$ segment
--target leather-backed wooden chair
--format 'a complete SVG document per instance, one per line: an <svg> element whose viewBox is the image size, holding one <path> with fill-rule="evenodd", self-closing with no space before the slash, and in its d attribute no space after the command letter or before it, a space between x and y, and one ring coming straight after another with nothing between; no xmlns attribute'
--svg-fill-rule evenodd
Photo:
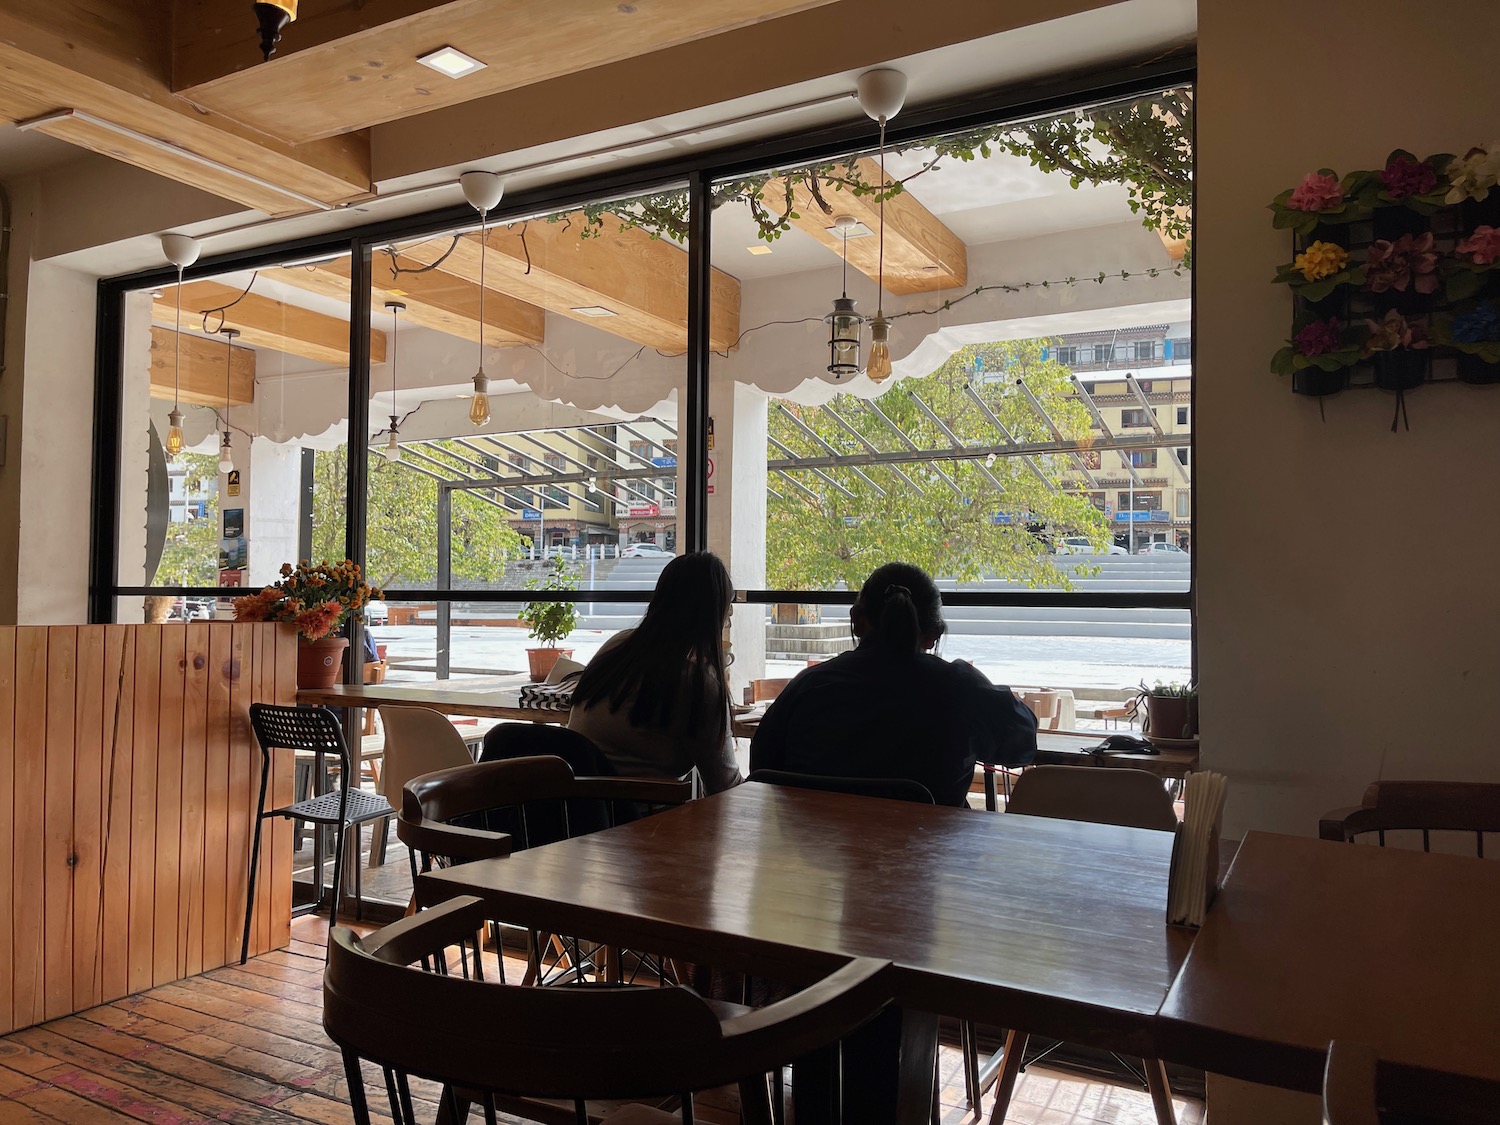
<svg viewBox="0 0 1500 1125"><path fill-rule="evenodd" d="M712 1003L683 988L606 985L577 988L535 988L486 982L448 973L449 947L470 941L487 916L479 899L460 897L363 938L340 926L331 932L323 988L325 1030L342 1052L355 1123L369 1125L371 1116L363 1063L379 1067L381 1089L395 1121L416 1123L416 1104L433 1102L440 1119L463 1121L476 1103L491 1124L500 1111L556 1123L559 1107L539 1105L535 1099L567 1099L579 1125L589 1122L587 1100L681 1097L680 1116L632 1106L611 1120L693 1125L693 1092L733 1084L740 1086L743 1121L758 1125L772 1121L766 1075L792 1058L816 1050L851 1033L881 1010L891 997L888 962L856 958L817 983L762 1010Z"/></svg>
<svg viewBox="0 0 1500 1125"><path fill-rule="evenodd" d="M1091 769L1067 766L1040 766L1027 769L1015 782L1006 807L1007 814L1038 816L1173 832L1178 824L1173 804L1160 779L1142 769ZM1029 1035L1023 1030L1009 1029L1002 1052L984 1067L979 1067L975 1032L971 1023L963 1026L966 1085L975 1108L990 1076L994 1075L996 1098L989 1125L1002 1125L1022 1066ZM1142 1059L1142 1080L1150 1093L1159 1125L1172 1125L1175 1121L1170 1089L1160 1059ZM1134 1066L1115 1056L1134 1075Z"/></svg>
<svg viewBox="0 0 1500 1125"><path fill-rule="evenodd" d="M1430 851L1432 832L1451 832L1473 835L1477 856L1484 857L1484 834L1500 832L1500 783L1417 781L1377 781L1368 787L1360 805L1332 810L1319 819L1319 835L1322 839L1352 842L1373 833L1379 846L1386 846L1386 832L1420 831L1423 851Z"/></svg>
<svg viewBox="0 0 1500 1125"><path fill-rule="evenodd" d="M1488 1080L1429 1072L1415 1082L1409 1074L1392 1073L1369 1045L1337 1039L1329 1044L1322 1091L1324 1125L1493 1125L1500 1102L1500 1084Z"/></svg>
<svg viewBox="0 0 1500 1125"><path fill-rule="evenodd" d="M903 778L874 778L814 775L780 770L762 769L751 772L747 781L816 790L907 801L928 804L934 803L931 793L926 787L915 781Z"/></svg>

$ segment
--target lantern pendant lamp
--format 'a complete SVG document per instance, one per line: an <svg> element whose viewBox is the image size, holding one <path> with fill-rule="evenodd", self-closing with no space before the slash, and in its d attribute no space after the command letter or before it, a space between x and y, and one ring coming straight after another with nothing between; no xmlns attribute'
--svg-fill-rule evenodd
<svg viewBox="0 0 1500 1125"><path fill-rule="evenodd" d="M229 411L231 404L231 388L233 341L240 333L233 328L223 328L220 334L226 338L226 387L224 425L222 433L218 468L221 473L227 474L235 470L231 446L231 434L229 422Z"/></svg>
<svg viewBox="0 0 1500 1125"><path fill-rule="evenodd" d="M834 226L841 234L843 241L843 291L841 297L835 300L833 311L823 319L830 327L829 339L830 359L827 370L837 378L858 374L860 370L860 331L865 318L855 311L856 302L847 296L847 239L849 231L857 221L851 216L843 215L835 218Z"/></svg>
<svg viewBox="0 0 1500 1125"><path fill-rule="evenodd" d="M257 20L263 61L267 61L274 54L283 29L297 18L298 0L270 0L270 2L256 2L253 6Z"/></svg>
<svg viewBox="0 0 1500 1125"><path fill-rule="evenodd" d="M880 193L878 197L879 217L879 263L877 277L877 312L871 323L871 347L867 372L871 381L878 384L890 377L892 370L888 343L890 322L883 314L883 286L884 204L888 186L885 173L885 133L887 122L901 110L907 90L906 75L894 70L880 69L870 71L860 76L857 86L857 96L866 113L878 122L880 133Z"/></svg>
<svg viewBox="0 0 1500 1125"><path fill-rule="evenodd" d="M180 234L165 234L160 237L165 256L177 269L176 307L174 345L174 406L168 416L169 428L165 444L165 453L169 460L175 459L184 449L184 438L181 426L183 416L180 407L179 395L180 385L180 356L182 289L184 269L195 263L201 251L201 245L196 239Z"/></svg>
<svg viewBox="0 0 1500 1125"><path fill-rule="evenodd" d="M384 306L391 312L392 318L391 340L390 345L391 383L392 387L390 425L384 452L385 457L393 463L400 462L402 457L399 441L399 432L398 427L399 417L396 407L397 383L396 361L397 353L397 328L398 312L406 310L406 305L398 301L387 301Z"/></svg>
<svg viewBox="0 0 1500 1125"><path fill-rule="evenodd" d="M483 171L469 171L460 176L460 184L466 199L480 214L481 255L479 277L479 362L477 372L473 379L473 391L469 413L469 421L477 427L488 425L491 417L488 390L488 378L483 367L485 322L484 311L486 284L485 266L487 246L486 220L488 211L497 205L503 194L503 182L497 174Z"/></svg>

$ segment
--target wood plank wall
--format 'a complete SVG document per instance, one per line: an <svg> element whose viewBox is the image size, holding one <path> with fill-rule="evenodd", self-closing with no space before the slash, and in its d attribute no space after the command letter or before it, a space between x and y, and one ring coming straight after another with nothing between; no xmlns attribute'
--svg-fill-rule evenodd
<svg viewBox="0 0 1500 1125"><path fill-rule="evenodd" d="M193 622L158 625L0 627L0 816L10 815L0 830L0 1033L26 1027L226 964L238 955L262 758L247 719L250 702L295 702L296 634L288 625ZM251 953L287 946L291 936L291 822L279 819L266 823L251 940ZM269 781L266 807L289 803L293 793L291 752L278 752Z"/></svg>

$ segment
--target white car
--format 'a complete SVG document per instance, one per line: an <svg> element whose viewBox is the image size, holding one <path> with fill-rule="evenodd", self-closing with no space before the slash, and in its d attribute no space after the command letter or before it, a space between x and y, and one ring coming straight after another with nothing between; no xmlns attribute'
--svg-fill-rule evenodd
<svg viewBox="0 0 1500 1125"><path fill-rule="evenodd" d="M620 558L670 558L674 556L674 552L653 543L645 542L629 544L620 551Z"/></svg>
<svg viewBox="0 0 1500 1125"><path fill-rule="evenodd" d="M1112 543L1102 549L1097 547L1088 539L1084 537L1067 537L1056 541L1054 551L1058 554L1067 554L1090 555L1098 554L1117 555L1128 555L1125 549Z"/></svg>
<svg viewBox="0 0 1500 1125"><path fill-rule="evenodd" d="M384 601L372 600L366 604L364 611L366 624L372 626L386 626L389 622L389 609Z"/></svg>
<svg viewBox="0 0 1500 1125"><path fill-rule="evenodd" d="M1136 555L1159 555L1185 556L1189 553L1173 543L1163 542L1153 542L1137 549Z"/></svg>

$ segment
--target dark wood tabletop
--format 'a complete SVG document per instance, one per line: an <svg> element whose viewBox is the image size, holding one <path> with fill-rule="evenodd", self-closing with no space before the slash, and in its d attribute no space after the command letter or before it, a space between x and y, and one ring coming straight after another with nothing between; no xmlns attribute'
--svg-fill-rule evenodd
<svg viewBox="0 0 1500 1125"><path fill-rule="evenodd" d="M1150 1055L1152 1022L1191 939L1163 922L1172 836L1144 830L927 806L752 783L617 829L424 876L440 894L473 893L488 900L503 920L663 953L800 985L827 972L851 955L893 960L902 1005Z"/></svg>
<svg viewBox="0 0 1500 1125"><path fill-rule="evenodd" d="M1318 1090L1328 1041L1344 1038L1368 1045L1399 1071L1417 1067L1500 1082L1500 965L1495 952L1500 929L1500 864L1487 860L1252 832L1247 835L1162 1011L1162 1056L1238 1078L1307 1091ZM1428 1078L1419 1068L1404 1076L1418 1085Z"/></svg>

